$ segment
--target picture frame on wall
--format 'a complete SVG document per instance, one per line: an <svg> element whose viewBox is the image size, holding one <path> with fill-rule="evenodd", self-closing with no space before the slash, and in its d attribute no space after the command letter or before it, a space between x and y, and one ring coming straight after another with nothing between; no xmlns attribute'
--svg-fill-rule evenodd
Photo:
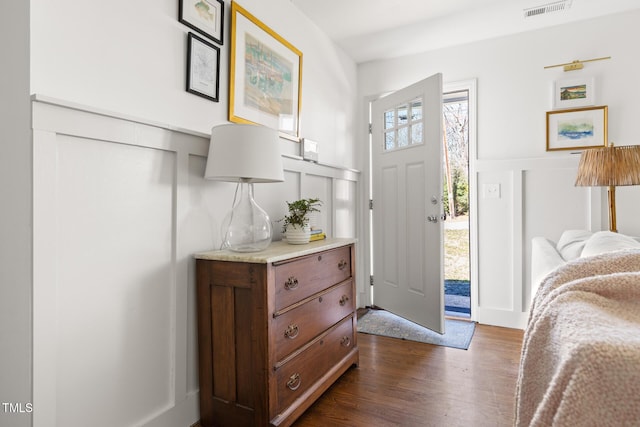
<svg viewBox="0 0 640 427"><path fill-rule="evenodd" d="M218 44L223 46L224 34L224 4L223 0L179 0L179 21L193 30L198 32L204 36L209 38Z"/></svg>
<svg viewBox="0 0 640 427"><path fill-rule="evenodd" d="M548 111L546 114L547 151L568 150L576 150L603 146L607 146L608 132L608 106L596 106L572 109Z"/></svg>
<svg viewBox="0 0 640 427"><path fill-rule="evenodd" d="M553 109L565 109L592 106L596 105L595 94L595 78L591 77L585 77L574 79L565 79L554 82L553 99Z"/></svg>
<svg viewBox="0 0 640 427"><path fill-rule="evenodd" d="M231 2L231 46L229 88L230 86L228 118L230 122L259 124L280 131L280 136L299 142L299 134L302 76L302 52L235 2Z"/></svg>
<svg viewBox="0 0 640 427"><path fill-rule="evenodd" d="M186 90L189 92L215 102L219 102L219 92L220 48L193 33L188 33L187 61L187 79Z"/></svg>

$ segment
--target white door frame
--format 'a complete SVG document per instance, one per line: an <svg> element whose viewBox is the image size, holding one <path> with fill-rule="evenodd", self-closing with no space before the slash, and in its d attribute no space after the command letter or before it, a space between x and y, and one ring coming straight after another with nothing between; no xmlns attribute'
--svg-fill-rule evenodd
<svg viewBox="0 0 640 427"><path fill-rule="evenodd" d="M476 165L477 157L477 79L471 79L457 82L443 82L443 93L465 90L469 91L469 198L470 214L469 218L471 299L471 320L477 321L479 287L478 278L478 224L477 203L478 197ZM372 246L371 227L371 210L364 208L362 218L362 235L360 249L364 255L359 258L365 262L362 270L366 276L364 281L365 287L364 292L359 295L359 307L372 306L372 293L368 278L372 273L372 265L371 250ZM361 196L361 206L368 207L371 193L371 136L369 132L370 110L370 103L386 94L367 96L363 98L363 144L366 157L362 182L364 192L360 192Z"/></svg>

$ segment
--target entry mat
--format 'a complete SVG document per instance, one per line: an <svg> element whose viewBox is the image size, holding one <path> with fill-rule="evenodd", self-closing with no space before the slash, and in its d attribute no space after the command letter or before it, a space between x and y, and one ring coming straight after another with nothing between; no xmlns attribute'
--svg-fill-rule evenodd
<svg viewBox="0 0 640 427"><path fill-rule="evenodd" d="M461 349L468 349L475 330L475 322L450 319L445 319L445 334L441 335L415 323L384 310L374 309L370 309L367 313L359 317L357 323L357 331L364 333L384 336L444 346Z"/></svg>

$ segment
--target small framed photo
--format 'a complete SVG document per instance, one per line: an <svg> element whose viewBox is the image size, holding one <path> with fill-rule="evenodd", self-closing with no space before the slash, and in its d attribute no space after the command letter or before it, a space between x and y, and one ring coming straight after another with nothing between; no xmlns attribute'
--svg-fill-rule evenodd
<svg viewBox="0 0 640 427"><path fill-rule="evenodd" d="M224 4L223 0L179 0L179 21L192 29L209 38L220 45L223 45L223 41L224 33L223 29L224 23Z"/></svg>
<svg viewBox="0 0 640 427"><path fill-rule="evenodd" d="M219 79L220 57L220 48L214 45L192 33L188 33L187 63L187 91L215 102L219 101Z"/></svg>
<svg viewBox="0 0 640 427"><path fill-rule="evenodd" d="M596 104L595 97L595 78L591 77L585 77L587 78L560 80L554 83L553 104L553 109L564 109L588 106L593 106Z"/></svg>
<svg viewBox="0 0 640 427"><path fill-rule="evenodd" d="M606 146L608 137L608 106L597 106L573 109L550 111L546 113L546 119L547 141L546 150L549 151L583 149L595 147Z"/></svg>

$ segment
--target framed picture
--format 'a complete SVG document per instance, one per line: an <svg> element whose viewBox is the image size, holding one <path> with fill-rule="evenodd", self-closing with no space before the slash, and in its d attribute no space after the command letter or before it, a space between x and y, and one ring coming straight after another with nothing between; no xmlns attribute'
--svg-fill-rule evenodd
<svg viewBox="0 0 640 427"><path fill-rule="evenodd" d="M224 4L223 0L179 0L179 21L194 30L223 46L223 39L224 33L223 29L224 21Z"/></svg>
<svg viewBox="0 0 640 427"><path fill-rule="evenodd" d="M299 121L301 97L302 69L302 53L287 41L236 3L231 3L231 44L230 67L229 121L239 123L253 123L279 130L282 136L299 142Z"/></svg>
<svg viewBox="0 0 640 427"><path fill-rule="evenodd" d="M214 45L192 33L188 33L187 63L187 91L215 102L219 101L219 79L220 57L220 48Z"/></svg>
<svg viewBox="0 0 640 427"><path fill-rule="evenodd" d="M550 111L546 113L546 120L547 140L546 151L582 149L607 145L608 133L608 106L597 106L575 109Z"/></svg>
<svg viewBox="0 0 640 427"><path fill-rule="evenodd" d="M595 79L592 77L586 77L588 78L561 80L554 82L553 105L553 109L564 109L595 105Z"/></svg>

